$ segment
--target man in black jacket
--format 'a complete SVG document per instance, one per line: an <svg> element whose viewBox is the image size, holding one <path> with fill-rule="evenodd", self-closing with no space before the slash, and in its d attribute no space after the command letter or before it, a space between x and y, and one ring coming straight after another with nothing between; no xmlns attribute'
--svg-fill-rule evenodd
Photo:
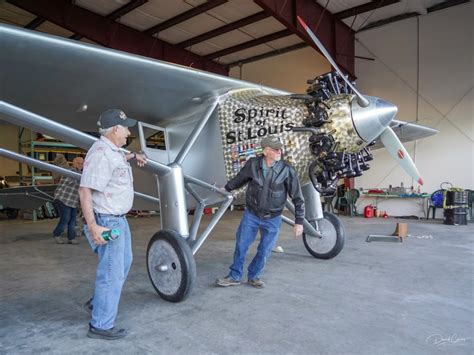
<svg viewBox="0 0 474 355"><path fill-rule="evenodd" d="M264 287L264 282L259 278L278 236L281 224L281 216L288 194L295 206L295 218L294 233L296 237L303 233L303 222L305 213L303 197L299 180L293 167L281 159L281 149L283 145L277 137L266 137L260 142L263 149L263 157L251 158L237 175L225 185L225 189L229 192L248 183L246 194L246 208L236 234L236 244L233 263L230 267L228 276L216 280L216 284L223 287L239 285L242 277L245 258L249 248L254 241L259 230L261 234L261 239L255 256L248 267L248 284L258 288Z"/></svg>

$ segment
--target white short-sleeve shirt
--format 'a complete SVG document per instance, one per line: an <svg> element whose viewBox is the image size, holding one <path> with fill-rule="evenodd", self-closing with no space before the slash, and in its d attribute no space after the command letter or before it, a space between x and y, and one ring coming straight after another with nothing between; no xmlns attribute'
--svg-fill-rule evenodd
<svg viewBox="0 0 474 355"><path fill-rule="evenodd" d="M125 214L132 208L134 195L132 170L130 165L125 158L125 153L121 151L118 147L105 137L101 136L99 140L94 143L87 153L84 163L80 186L90 188L92 191L93 210L98 213L117 215Z"/></svg>

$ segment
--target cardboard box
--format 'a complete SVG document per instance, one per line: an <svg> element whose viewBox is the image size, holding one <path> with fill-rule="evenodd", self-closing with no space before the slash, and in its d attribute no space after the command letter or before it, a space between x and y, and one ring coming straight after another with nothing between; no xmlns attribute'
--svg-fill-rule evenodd
<svg viewBox="0 0 474 355"><path fill-rule="evenodd" d="M408 224L406 223L397 223L396 228L393 234L394 236L398 236L403 238L407 237L408 233Z"/></svg>

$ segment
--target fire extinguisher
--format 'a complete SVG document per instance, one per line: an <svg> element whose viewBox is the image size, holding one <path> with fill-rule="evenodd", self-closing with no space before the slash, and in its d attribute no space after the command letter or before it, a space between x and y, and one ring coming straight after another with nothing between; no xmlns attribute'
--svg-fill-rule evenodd
<svg viewBox="0 0 474 355"><path fill-rule="evenodd" d="M374 207L371 205L366 205L364 209L364 217L367 218L373 218L374 216Z"/></svg>

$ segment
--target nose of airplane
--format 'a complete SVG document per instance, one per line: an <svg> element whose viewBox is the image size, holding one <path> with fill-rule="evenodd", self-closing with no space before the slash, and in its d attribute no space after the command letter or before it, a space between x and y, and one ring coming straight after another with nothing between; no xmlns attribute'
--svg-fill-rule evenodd
<svg viewBox="0 0 474 355"><path fill-rule="evenodd" d="M356 99L353 100L351 105L353 124L359 136L366 142L370 142L377 138L385 129L396 115L398 110L395 105L387 101L381 99L377 97L365 96L369 101L369 106L365 107L359 106Z"/></svg>

